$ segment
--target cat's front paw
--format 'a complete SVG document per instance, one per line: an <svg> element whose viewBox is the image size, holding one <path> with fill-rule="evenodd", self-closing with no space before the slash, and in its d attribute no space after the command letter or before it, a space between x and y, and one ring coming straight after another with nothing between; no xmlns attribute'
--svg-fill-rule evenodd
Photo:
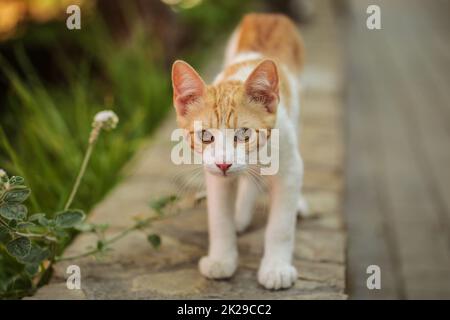
<svg viewBox="0 0 450 320"><path fill-rule="evenodd" d="M289 288L289 287L293 286L297 278L297 271L294 266L288 263L282 262L278 262L263 261L258 272L258 279L259 283L267 289L276 290Z"/></svg>
<svg viewBox="0 0 450 320"><path fill-rule="evenodd" d="M209 256L205 256L200 259L199 264L199 269L202 275L208 278L213 279L224 279L229 278L233 275L237 268L237 258L232 258L216 259Z"/></svg>

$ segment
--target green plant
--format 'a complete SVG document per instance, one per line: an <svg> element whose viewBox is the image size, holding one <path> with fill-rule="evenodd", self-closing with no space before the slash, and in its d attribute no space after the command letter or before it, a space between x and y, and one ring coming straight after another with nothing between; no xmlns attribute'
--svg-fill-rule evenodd
<svg viewBox="0 0 450 320"><path fill-rule="evenodd" d="M108 228L108 225L84 223L85 214L82 210L70 208L77 193L99 135L102 130L110 131L116 127L118 120L117 116L112 111L102 111L95 116L86 153L72 190L63 210L51 215L43 213L28 214L28 208L23 204L32 192L25 184L24 178L19 176L8 177L6 172L0 168L0 247L4 248L9 255L15 258L15 262L22 267L16 267L17 274L9 278L10 282L0 282L0 296L19 297L33 293L39 285L44 283L55 261L71 260L93 255L98 256L104 254L110 250L113 243L119 240L134 230L143 230L149 226L151 222L160 218L164 208L176 199L172 196L158 200L152 206L157 213L157 215L143 219L137 219L136 223L110 238L105 237L105 232ZM59 254L70 236L70 231L74 231L95 233L98 238L95 247L75 256L60 256ZM150 244L157 248L161 241L158 235L150 233L147 237ZM16 287L17 280L23 286Z"/></svg>
<svg viewBox="0 0 450 320"><path fill-rule="evenodd" d="M101 257L112 249L111 245L133 231L139 230L143 231L155 221L162 217L162 209L168 205L170 201L158 200L158 215L136 220L134 224L113 236L104 237L109 225L101 224L84 223L85 212L75 209L66 209L55 214L53 218L49 218L43 213L27 214L27 208L23 203L30 194L30 190L24 183L24 179L18 176L8 177L4 171L0 170L1 181L0 186L0 246L4 246L9 255L15 258L16 262L21 265L23 269L17 268L17 274L11 278L14 282L19 281L24 287L13 290L9 290L8 286L14 283L1 283L0 296L12 298L33 294L38 287L43 284L55 262L73 260L91 256ZM62 256L58 255L62 245L68 240L70 230L96 234L98 239L92 249L88 249L84 252L73 256ZM146 236L148 241L155 249L161 245L161 239L159 235L151 233Z"/></svg>
<svg viewBox="0 0 450 320"><path fill-rule="evenodd" d="M3 98L5 108L1 110L0 143L0 160L4 169L13 174L24 176L35 191L30 197L30 207L35 211L50 211L54 206L63 207L68 196L67 184L84 156L84 138L90 131L90 115L105 105L117 113L124 122L119 131L111 133L108 145L100 140L97 146L100 150L115 148L113 153L100 152L93 155L84 177L85 189L80 190L74 205L89 210L121 177L120 167L129 159L145 138L159 123L170 107L170 84L166 70L160 65L159 61L148 57L145 50L144 40L141 36L131 39L129 46L121 46L111 40L99 29L87 40L72 39L83 43L79 45L98 48L96 55L78 62L70 60L64 51L55 50L55 65L66 74L59 84L45 83L33 66L22 43L16 45L14 52L19 62L18 68L0 54L0 71L10 83L10 89ZM106 55L103 50L112 53ZM102 70L94 73L94 69Z"/></svg>

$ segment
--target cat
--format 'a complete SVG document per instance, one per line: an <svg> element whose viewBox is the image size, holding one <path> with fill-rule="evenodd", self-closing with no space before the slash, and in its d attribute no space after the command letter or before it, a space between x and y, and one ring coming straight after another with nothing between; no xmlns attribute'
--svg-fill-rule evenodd
<svg viewBox="0 0 450 320"><path fill-rule="evenodd" d="M276 174L263 176L269 188L271 202L265 237L264 253L258 272L258 281L264 288L276 290L292 287L297 279L297 269L292 265L297 214L307 214L308 210L306 202L301 194L303 175L303 162L299 152L298 139L300 104L300 87L299 80L304 58L304 49L301 35L292 21L284 15L252 13L245 16L231 36L226 48L224 68L211 85L207 85L196 71L186 62L179 60L175 61L172 68L173 101L176 112L178 126L186 130L192 148L203 156L207 198L209 237L209 252L199 262L199 269L202 275L211 279L229 279L236 271L238 264L237 233L243 232L250 225L256 198L260 192L248 173L255 169L252 165L236 161L231 154L238 145L245 145L247 154L250 148L257 149L261 146L249 146L253 134L253 141L264 143L262 139L254 137L259 130L266 132L269 140L271 130L278 130L279 146L275 149L279 154L279 167ZM229 135L230 128L234 135L231 145L224 142L223 136ZM200 121L203 129L197 131L194 123ZM201 143L194 144L194 140Z"/></svg>

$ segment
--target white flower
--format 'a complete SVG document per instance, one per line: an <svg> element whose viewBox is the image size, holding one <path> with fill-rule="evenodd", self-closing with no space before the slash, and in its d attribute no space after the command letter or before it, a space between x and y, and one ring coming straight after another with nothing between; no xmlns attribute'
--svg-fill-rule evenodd
<svg viewBox="0 0 450 320"><path fill-rule="evenodd" d="M101 128L106 130L110 130L114 129L117 125L119 121L118 117L113 111L109 110L105 110L100 112L99 112L95 115L93 125L93 127L101 127Z"/></svg>
<svg viewBox="0 0 450 320"><path fill-rule="evenodd" d="M0 169L0 190L4 190L9 188L9 180L6 171L5 171L2 169Z"/></svg>

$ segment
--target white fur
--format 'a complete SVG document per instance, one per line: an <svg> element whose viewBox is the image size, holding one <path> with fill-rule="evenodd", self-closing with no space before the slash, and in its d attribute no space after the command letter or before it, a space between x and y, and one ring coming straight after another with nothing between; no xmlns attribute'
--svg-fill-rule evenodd
<svg viewBox="0 0 450 320"><path fill-rule="evenodd" d="M203 257L199 263L199 268L201 273L208 278L219 279L231 277L237 268L237 259L238 257L235 226L233 220L234 209L233 204L233 200L235 196L232 187L234 182L232 179L224 178L215 176L207 170L205 170L205 177L207 189L208 218L209 234L209 251L208 256Z"/></svg>
<svg viewBox="0 0 450 320"><path fill-rule="evenodd" d="M303 165L298 146L298 119L300 105L298 77L292 74L283 66L283 71L287 73L292 95L290 108L293 113L289 116L282 97L277 112L276 128L280 131L279 162L279 170L277 174L270 176L265 176L270 187L270 211L265 236L265 244L264 253L258 273L258 282L268 289L278 289L287 288L293 285L297 278L297 272L292 263L295 238L296 220L298 209L306 210L307 206L300 193L303 176ZM244 175L231 175L227 177L220 176L220 170L206 165L205 171L207 190L209 226L209 254L200 260L199 267L202 274L209 278L228 278L234 273L237 267L238 256L236 238L236 232L243 232L250 224L256 198L259 193L256 186ZM246 53L233 56L233 37L227 51L226 64L262 56L258 53ZM245 81L253 68L244 67L232 77L236 80ZM223 76L219 74L215 81L223 81Z"/></svg>
<svg viewBox="0 0 450 320"><path fill-rule="evenodd" d="M242 52L234 56L229 53L230 49L227 49L226 57L225 62L225 66L242 62L249 60L253 60L258 59L264 57L260 53L254 52ZM244 81L250 74L254 69L254 68L250 66L246 66L241 68L237 73L226 79L229 80L239 80ZM224 80L224 77L222 73L219 73L213 82L215 84ZM234 44L231 40L229 44Z"/></svg>
<svg viewBox="0 0 450 320"><path fill-rule="evenodd" d="M240 30L236 29L231 36L226 47L224 61L224 67L230 64L232 59L235 57L237 50L239 31Z"/></svg>

